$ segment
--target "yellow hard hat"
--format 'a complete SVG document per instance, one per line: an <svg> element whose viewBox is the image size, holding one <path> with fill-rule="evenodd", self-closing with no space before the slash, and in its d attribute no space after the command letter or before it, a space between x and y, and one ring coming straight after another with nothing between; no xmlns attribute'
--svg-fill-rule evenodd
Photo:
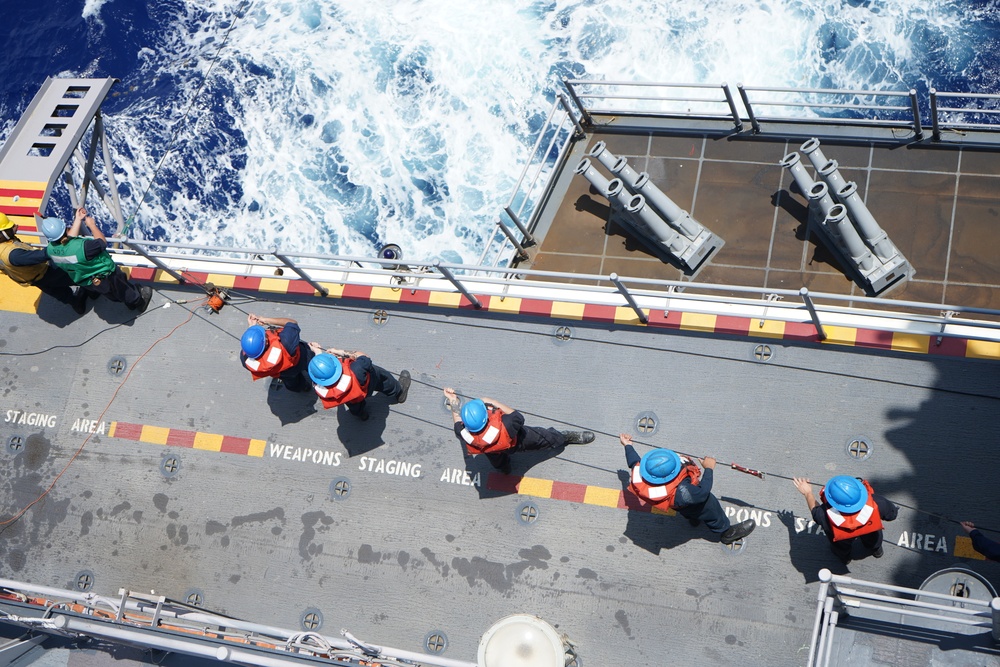
<svg viewBox="0 0 1000 667"><path fill-rule="evenodd" d="M14 225L4 213L0 211L0 231L12 228Z"/></svg>

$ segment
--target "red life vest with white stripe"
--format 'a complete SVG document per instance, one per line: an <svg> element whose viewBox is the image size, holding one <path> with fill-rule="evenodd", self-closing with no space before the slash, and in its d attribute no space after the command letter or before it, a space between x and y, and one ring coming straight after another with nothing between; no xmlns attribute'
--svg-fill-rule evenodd
<svg viewBox="0 0 1000 667"><path fill-rule="evenodd" d="M873 490L866 480L861 480L868 492L868 498L866 504L858 512L851 514L843 514L832 507L827 507L826 514L830 524L832 541L837 541L849 539L881 530L883 526L878 508L874 498ZM826 504L824 489L820 490L820 499Z"/></svg>
<svg viewBox="0 0 1000 667"><path fill-rule="evenodd" d="M502 423L503 412L488 404L488 416L487 427L482 431L476 434L471 434L467 427L461 431L461 436L467 447L475 453L487 454L499 452L513 448L516 443L515 438L510 435Z"/></svg>
<svg viewBox="0 0 1000 667"><path fill-rule="evenodd" d="M345 358L338 358L342 366L342 373L339 380L333 385L326 387L314 384L314 390L320 398L325 409L334 408L342 404L357 403L366 398L371 377L370 373L364 384L359 383L350 368L350 360Z"/></svg>
<svg viewBox="0 0 1000 667"><path fill-rule="evenodd" d="M632 469L629 489L641 499L661 509L673 509L674 498L677 487L685 480L689 480L691 484L697 485L700 480L701 471L695 463L685 463L679 474L671 481L662 485L650 485L641 475L639 462Z"/></svg>
<svg viewBox="0 0 1000 667"><path fill-rule="evenodd" d="M299 364L300 352L297 346L293 354L288 353L280 342L278 333L268 328L266 332L267 347L262 355L255 359L248 358L243 362L255 381L267 377L278 377L281 373Z"/></svg>

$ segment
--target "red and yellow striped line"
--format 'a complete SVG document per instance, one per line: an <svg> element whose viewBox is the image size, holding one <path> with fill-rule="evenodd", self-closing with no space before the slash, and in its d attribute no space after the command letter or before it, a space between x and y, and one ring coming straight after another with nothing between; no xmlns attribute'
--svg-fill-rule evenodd
<svg viewBox="0 0 1000 667"><path fill-rule="evenodd" d="M21 230L28 231L37 231L34 215L40 209L48 183L44 182L0 180L0 211L7 215L11 222L18 225Z"/></svg>
<svg viewBox="0 0 1000 667"><path fill-rule="evenodd" d="M646 309L647 323L643 324L632 308L537 299L477 295L483 311L513 315L542 317L738 336L760 339L787 340L920 354L1000 360L1000 343L945 336L938 343L938 336L825 325L826 340L821 341L813 324L765 320L752 318ZM376 287L322 282L332 298L436 307L474 309L472 303L461 294L405 288ZM272 293L321 296L307 281L278 278L245 277L197 272L185 272L185 277L195 284L210 282L219 287ZM133 268L130 275L138 280L177 284L176 279L161 271L149 268Z"/></svg>
<svg viewBox="0 0 1000 667"><path fill-rule="evenodd" d="M182 447L224 453L263 457L266 446L265 440L245 438L148 425L135 424L115 421L111 423L108 433L109 437L162 445Z"/></svg>
<svg viewBox="0 0 1000 667"><path fill-rule="evenodd" d="M663 510L652 506L630 492L618 489L563 482L538 478L513 476L500 473L488 473L486 485L489 490L592 505L672 516L677 513L673 510Z"/></svg>

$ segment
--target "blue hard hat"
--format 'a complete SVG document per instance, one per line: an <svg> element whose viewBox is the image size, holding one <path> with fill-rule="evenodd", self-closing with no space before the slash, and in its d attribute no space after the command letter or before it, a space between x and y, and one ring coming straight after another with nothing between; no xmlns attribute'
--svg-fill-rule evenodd
<svg viewBox="0 0 1000 667"><path fill-rule="evenodd" d="M868 501L868 491L862 482L857 478L840 474L830 479L824 488L824 496L828 503L835 509L844 514L852 514L861 510Z"/></svg>
<svg viewBox="0 0 1000 667"><path fill-rule="evenodd" d="M683 466L679 455L674 451L667 449L655 449L643 454L640 463L640 473L643 479L654 485L666 484L676 478Z"/></svg>
<svg viewBox="0 0 1000 667"><path fill-rule="evenodd" d="M333 355L326 353L322 353L315 356L310 362L308 368L309 375L313 382L320 386L329 387L336 383L341 377L343 372L342 365L339 359Z"/></svg>
<svg viewBox="0 0 1000 667"><path fill-rule="evenodd" d="M485 403L480 399L475 399L466 403L461 410L461 419L470 432L477 433L485 429L488 422L488 412Z"/></svg>
<svg viewBox="0 0 1000 667"><path fill-rule="evenodd" d="M244 353L249 357L255 359L261 356L264 352L267 346L266 339L266 331L263 326L255 325L248 328L241 337L241 346Z"/></svg>
<svg viewBox="0 0 1000 667"><path fill-rule="evenodd" d="M46 237L50 242L59 240L66 232L66 224L62 219L54 217L49 217L41 220L41 230Z"/></svg>

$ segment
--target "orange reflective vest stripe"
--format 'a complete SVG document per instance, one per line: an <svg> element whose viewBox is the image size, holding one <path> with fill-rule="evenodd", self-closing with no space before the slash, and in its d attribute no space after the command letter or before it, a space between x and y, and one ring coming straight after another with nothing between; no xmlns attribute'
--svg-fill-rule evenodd
<svg viewBox="0 0 1000 667"><path fill-rule="evenodd" d="M500 452L513 448L517 442L507 431L502 422L503 412L495 407L487 405L488 415L487 427L479 433L471 434L467 427L461 431L461 436L467 447L475 453L487 454Z"/></svg>
<svg viewBox="0 0 1000 667"><path fill-rule="evenodd" d="M327 387L314 384L314 390L320 398L325 409L333 408L343 404L354 403L361 401L367 396L367 390L371 377L370 373L364 384L359 383L350 368L350 360L338 358L342 366L342 373L338 382L331 386Z"/></svg>
<svg viewBox="0 0 1000 667"><path fill-rule="evenodd" d="M256 359L247 358L244 363L255 381L267 377L277 377L285 371L293 367L299 362L300 352L297 347L294 354L289 354L281 344L278 333L268 328L266 332L267 347L262 355Z"/></svg>
<svg viewBox="0 0 1000 667"><path fill-rule="evenodd" d="M629 489L641 499L661 509L673 509L673 505L676 489L684 480L689 480L691 484L697 485L700 480L701 473L699 467L692 463L685 463L678 475L668 483L661 485L651 485L642 477L640 470L641 466L638 462L632 469Z"/></svg>
<svg viewBox="0 0 1000 667"><path fill-rule="evenodd" d="M872 488L866 480L861 480L868 492L868 499L865 505L857 512L850 514L843 514L832 507L827 506L826 513L831 529L831 537L833 541L839 541L849 539L882 530L883 526ZM821 501L827 505L824 490L820 490Z"/></svg>

